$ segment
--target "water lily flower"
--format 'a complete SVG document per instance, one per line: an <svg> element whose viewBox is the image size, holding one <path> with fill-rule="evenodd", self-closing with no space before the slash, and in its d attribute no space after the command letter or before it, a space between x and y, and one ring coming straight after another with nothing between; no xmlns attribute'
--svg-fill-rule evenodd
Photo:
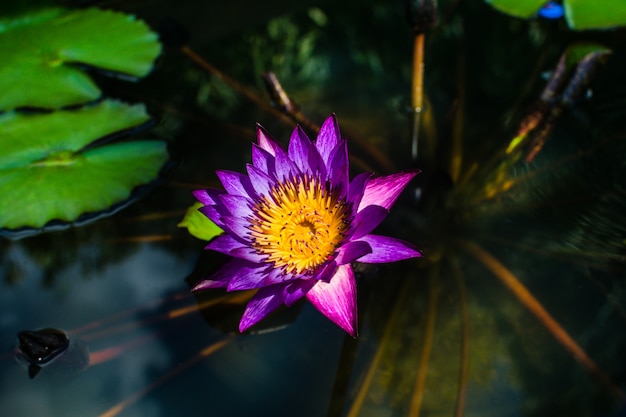
<svg viewBox="0 0 626 417"><path fill-rule="evenodd" d="M203 205L199 210L226 232L210 241L207 248L233 257L207 279L198 282L193 291L225 287L227 291L259 289L245 308L238 330L243 332L283 304L289 307L304 296L323 314L353 337L357 332L357 310L355 278L351 263L355 261L366 263L385 263L421 256L419 250L403 240L371 233L383 220L405 186L419 172L409 171L378 177L364 172L349 181L347 140L341 138L334 113L325 120L314 143L299 126L294 129L286 151L261 126L257 125L258 143L252 145L252 164L247 165L247 175L231 171L216 171L225 190L208 189L195 191L194 195Z"/></svg>

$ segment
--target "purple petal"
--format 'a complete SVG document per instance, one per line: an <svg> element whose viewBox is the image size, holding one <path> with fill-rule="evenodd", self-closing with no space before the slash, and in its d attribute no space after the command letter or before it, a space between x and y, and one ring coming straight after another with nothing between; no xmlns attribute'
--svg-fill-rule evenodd
<svg viewBox="0 0 626 417"><path fill-rule="evenodd" d="M211 204L220 205L220 199L219 201L220 196L226 194L224 190L216 189L211 189L211 188L205 190L206 194L208 198L209 199L215 203L211 203Z"/></svg>
<svg viewBox="0 0 626 417"><path fill-rule="evenodd" d="M200 291L209 289L222 288L227 287L228 283L228 277L222 277L222 281L218 281L209 279L202 280L193 287L190 291Z"/></svg>
<svg viewBox="0 0 626 417"><path fill-rule="evenodd" d="M218 197L223 206L225 207L229 214L235 217L240 217L251 218L253 215L253 209L251 208L252 202L249 198L240 196L227 194L224 194Z"/></svg>
<svg viewBox="0 0 626 417"><path fill-rule="evenodd" d="M287 153L281 150L281 151L277 153L275 161L276 163L276 177L279 181L288 179L297 176L301 171L297 166L290 158Z"/></svg>
<svg viewBox="0 0 626 417"><path fill-rule="evenodd" d="M351 239L357 239L373 231L384 219L389 214L389 210L377 205L370 205L357 213L352 223L354 228L351 234Z"/></svg>
<svg viewBox="0 0 626 417"><path fill-rule="evenodd" d="M297 279L297 276L291 275L293 274L288 274L284 273L282 269L276 268L272 268L268 273L265 279L265 284L268 285L281 284L289 282Z"/></svg>
<svg viewBox="0 0 626 417"><path fill-rule="evenodd" d="M252 150L252 163L255 167L271 176L275 175L276 168L275 167L275 157L271 154L257 145L253 143Z"/></svg>
<svg viewBox="0 0 626 417"><path fill-rule="evenodd" d="M207 189L202 189L200 190L194 190L192 193L196 199L200 202L205 205L212 205L217 203L216 195L215 190Z"/></svg>
<svg viewBox="0 0 626 417"><path fill-rule="evenodd" d="M282 285L274 285L260 288L247 305L240 322L239 327L240 332L243 332L261 320L282 304L282 293L284 286Z"/></svg>
<svg viewBox="0 0 626 417"><path fill-rule="evenodd" d="M326 282L329 282L330 280L335 274L337 270L338 266L337 262L333 258L333 260L325 264L316 274L312 279L318 280Z"/></svg>
<svg viewBox="0 0 626 417"><path fill-rule="evenodd" d="M233 236L226 234L222 234L212 239L209 243L205 248L206 249L215 251L221 253L225 254L229 254L233 250L244 246L241 242L233 238Z"/></svg>
<svg viewBox="0 0 626 417"><path fill-rule="evenodd" d="M275 157L275 166L277 178L285 178L289 176L289 174L294 173L292 169L295 165L290 161L286 151L274 140L264 128L257 124L257 135L259 147ZM268 162L265 172L270 175L274 174L272 169L271 171L271 163ZM260 163L263 161L259 160L260 161L255 161L254 165L258 167L256 162ZM253 162L255 159L253 154L253 156Z"/></svg>
<svg viewBox="0 0 626 417"><path fill-rule="evenodd" d="M216 237L209 242L209 243L204 249L211 250L255 263L261 263L265 257L257 253L245 243L228 234L224 234Z"/></svg>
<svg viewBox="0 0 626 417"><path fill-rule="evenodd" d="M361 201L359 205L358 211L370 205L377 205L389 209L395 202L402 191L413 177L419 173L419 170L413 170L370 179L366 187Z"/></svg>
<svg viewBox="0 0 626 417"><path fill-rule="evenodd" d="M289 157L296 165L302 173L306 173L310 175L319 175L324 179L326 176L326 169L323 161L317 150L306 134L299 125L294 130L291 136L288 148L288 153Z"/></svg>
<svg viewBox="0 0 626 417"><path fill-rule="evenodd" d="M201 282L192 289L194 290L227 287L227 291L242 290L257 288L263 286L262 282L265 275L264 267L254 263L239 259L233 259L223 265L209 277Z"/></svg>
<svg viewBox="0 0 626 417"><path fill-rule="evenodd" d="M268 152L275 157L276 154L276 150L281 148L280 146L265 129L258 123L256 128L257 138L257 142L260 148Z"/></svg>
<svg viewBox="0 0 626 417"><path fill-rule="evenodd" d="M370 173L361 173L356 176L350 183L348 189L347 202L351 203L354 210L356 213L356 209L359 205L364 192L364 190L372 174Z"/></svg>
<svg viewBox="0 0 626 417"><path fill-rule="evenodd" d="M335 258L335 262L340 265L348 264L367 254L372 252L372 249L367 242L361 241L353 241L347 243L339 248L337 257Z"/></svg>
<svg viewBox="0 0 626 417"><path fill-rule="evenodd" d="M250 228L249 230L250 224L249 220L240 217L226 216L222 215L220 220L224 224L220 227L228 233L239 239L243 242L248 243L250 242Z"/></svg>
<svg viewBox="0 0 626 417"><path fill-rule="evenodd" d="M198 212L199 211L221 228L224 229L224 223L222 219L222 214L217 210L216 206L210 205L199 207Z"/></svg>
<svg viewBox="0 0 626 417"><path fill-rule="evenodd" d="M192 288L192 291L205 290L205 289L229 287L233 279L246 274L253 274L259 270L259 266L249 262L237 259L232 259L224 264L208 277L200 282Z"/></svg>
<svg viewBox="0 0 626 417"><path fill-rule="evenodd" d="M372 253L364 255L364 256L358 259L358 262L369 263L382 263L393 262L416 257L421 257L422 255L420 251L411 244L405 241L390 237L370 234L362 237L358 240L367 242L372 247Z"/></svg>
<svg viewBox="0 0 626 417"><path fill-rule="evenodd" d="M323 179L327 178L327 170L323 161L316 148L312 146L312 150L309 154L309 165L311 168L312 175Z"/></svg>
<svg viewBox="0 0 626 417"><path fill-rule="evenodd" d="M336 119L335 114L331 114L324 122L321 127L316 140L315 145L327 168L330 164L330 157L332 152L336 147L339 142L340 134L339 127Z"/></svg>
<svg viewBox="0 0 626 417"><path fill-rule="evenodd" d="M249 179L246 175L238 172L222 170L218 170L216 173L225 190L229 194L236 195L253 198L253 199L257 197L255 192Z"/></svg>
<svg viewBox="0 0 626 417"><path fill-rule="evenodd" d="M247 165L247 169L251 183L256 192L261 196L268 197L275 182L275 181L266 174L257 168L251 165Z"/></svg>
<svg viewBox="0 0 626 417"><path fill-rule="evenodd" d="M299 125L293 130L288 146L288 155L294 162L297 165L301 172L305 172L311 174L308 158L309 152L312 145L310 140L306 134Z"/></svg>
<svg viewBox="0 0 626 417"><path fill-rule="evenodd" d="M357 331L357 315L356 292L356 285L353 270L349 264L339 266L336 273L330 280L330 282L318 281L306 294L308 300L324 315L355 338Z"/></svg>
<svg viewBox="0 0 626 417"><path fill-rule="evenodd" d="M315 285L317 281L312 279L299 279L285 286L282 294L284 302L286 306L291 307L294 303L300 299Z"/></svg>
<svg viewBox="0 0 626 417"><path fill-rule="evenodd" d="M240 260L235 261L241 263L235 268L234 266L230 271L224 272L230 274L230 280L227 287L227 291L233 291L253 289L265 287L263 280L266 275L266 267L259 267L259 264L252 263Z"/></svg>
<svg viewBox="0 0 626 417"><path fill-rule="evenodd" d="M267 257L268 256L257 253L254 249L250 248L252 247L245 246L233 250L228 254L234 257L242 259L255 263L260 264L264 262Z"/></svg>
<svg viewBox="0 0 626 417"><path fill-rule="evenodd" d="M328 169L331 186L339 191L340 195L347 195L349 184L349 165L347 144L347 140L342 140L336 147L331 156L331 163Z"/></svg>

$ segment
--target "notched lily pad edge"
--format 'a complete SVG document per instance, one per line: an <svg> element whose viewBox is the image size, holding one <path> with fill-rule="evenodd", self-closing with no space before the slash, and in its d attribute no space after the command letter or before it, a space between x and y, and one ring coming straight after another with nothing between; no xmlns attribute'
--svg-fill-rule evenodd
<svg viewBox="0 0 626 417"><path fill-rule="evenodd" d="M54 108L50 108L31 106L22 106L14 108L8 109L0 109L0 114L6 114L4 113L14 112L27 115L34 114L50 114L59 111L73 111L78 110L84 107L95 105L109 98L102 96L101 97L88 101Z"/></svg>
<svg viewBox="0 0 626 417"><path fill-rule="evenodd" d="M127 100L127 98L107 96L103 95L93 100L64 106L55 108L50 108L31 106L23 106L10 109L0 109L0 115L12 112L25 115L40 114L51 114L56 112L71 111L75 111L92 106L95 106L106 101L118 101L129 106L138 105L145 105L147 113L155 125L158 124L158 120L154 121L155 117L148 110L151 106L141 101L137 101ZM138 125L139 133L148 129L142 127L143 125ZM127 132L125 130L120 132ZM149 128L154 126L148 126Z"/></svg>
<svg viewBox="0 0 626 417"><path fill-rule="evenodd" d="M126 140L131 141L137 140L133 136L144 132L156 126L158 122L152 115L148 120L138 125L112 133L108 135L99 138L86 145L78 151L79 153L99 147L111 144L115 142L121 142ZM168 144L168 156L171 158L172 153L169 147L169 142Z"/></svg>
<svg viewBox="0 0 626 417"><path fill-rule="evenodd" d="M116 79L126 82L137 83L149 76L153 73L158 62L161 57L160 54L153 62L150 72L141 76L137 76L123 72L103 68L81 62L68 62L63 65L73 66L91 76L93 81L93 75L102 76L107 78Z"/></svg>

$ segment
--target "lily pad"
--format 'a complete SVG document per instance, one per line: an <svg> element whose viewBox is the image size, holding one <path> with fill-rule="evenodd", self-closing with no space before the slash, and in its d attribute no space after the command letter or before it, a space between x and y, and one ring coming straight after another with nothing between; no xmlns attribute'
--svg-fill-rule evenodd
<svg viewBox="0 0 626 417"><path fill-rule="evenodd" d="M26 114L15 112L10 112L0 115L0 142L2 149L0 156L0 170L28 165L36 161L42 161L56 153L80 151L83 147L97 139L147 123L150 119L143 105L130 106L114 100L107 100L97 104L70 111L58 111L50 113Z"/></svg>
<svg viewBox="0 0 626 417"><path fill-rule="evenodd" d="M111 137L112 133L126 132L150 120L142 105L131 106L115 101L106 101L93 106L44 114L23 114L12 112L0 115L0 148L4 149L0 157L0 199L3 203L0 207L0 228L14 229L26 227L41 228L53 219L71 223L84 213L98 212L128 198L134 188L155 178L168 158L165 142L148 140L106 143L94 140L105 137Z"/></svg>
<svg viewBox="0 0 626 417"><path fill-rule="evenodd" d="M537 12L546 2L546 0L485 0L495 8L500 11L515 17L526 18L534 16Z"/></svg>
<svg viewBox="0 0 626 417"><path fill-rule="evenodd" d="M88 102L101 97L100 89L77 64L82 64L133 77L144 77L150 70L161 49L157 35L143 22L129 15L95 8L70 10L59 8L50 8L0 21L0 92L0 110L8 110L19 107L59 108Z"/></svg>
<svg viewBox="0 0 626 417"><path fill-rule="evenodd" d="M565 16L569 26L573 29L579 30L607 28L622 26L626 26L626 1L622 0L604 0L600 1L594 0L568 0L564 2Z"/></svg>
<svg viewBox="0 0 626 417"><path fill-rule="evenodd" d="M199 208L203 206L201 202L196 202L190 207L188 209L182 221L178 225L178 227L187 228L190 234L195 237L202 240L209 241L223 232L220 228L203 214L198 211Z"/></svg>
<svg viewBox="0 0 626 417"><path fill-rule="evenodd" d="M574 30L601 29L622 26L626 26L626 2L623 0L564 0L563 5L565 12L565 18L569 27ZM495 8L510 15L522 18L529 18L535 15L538 11L546 2L545 0L485 0Z"/></svg>

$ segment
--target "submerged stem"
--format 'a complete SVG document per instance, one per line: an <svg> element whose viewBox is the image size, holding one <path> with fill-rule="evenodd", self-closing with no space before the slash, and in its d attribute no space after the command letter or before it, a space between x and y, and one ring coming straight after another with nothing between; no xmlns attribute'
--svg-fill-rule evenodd
<svg viewBox="0 0 626 417"><path fill-rule="evenodd" d="M453 275L457 284L459 295L461 331L460 360L459 378L455 408L455 417L462 417L464 413L469 370L469 327L466 289L461 268L456 257L453 257L451 262Z"/></svg>
<svg viewBox="0 0 626 417"><path fill-rule="evenodd" d="M409 293L408 288L410 281L406 279L400 290L400 295L396 301L394 307L386 325L381 341L371 362L366 374L354 400L346 416L347 417L354 417L358 416L365 399L367 393L377 371L385 351L390 342L393 331L396 323L407 302Z"/></svg>
<svg viewBox="0 0 626 417"><path fill-rule="evenodd" d="M434 264L429 277L429 289L428 302L423 344L418 366L414 392L411 402L408 417L415 417L419 416L423 399L426 384L426 380L432 347L437 315L438 294L439 290L438 282L440 269L438 264Z"/></svg>
<svg viewBox="0 0 626 417"><path fill-rule="evenodd" d="M191 358L157 379L149 385L138 391L123 401L117 404L105 412L99 415L99 417L114 417L123 411L123 410L166 382L174 376L187 369L194 364L214 353L234 340L235 336L228 336L208 346Z"/></svg>
<svg viewBox="0 0 626 417"><path fill-rule="evenodd" d="M621 401L626 401L626 396L597 365L566 331L561 326L532 294L512 273L491 254L478 245L466 240L459 240L458 244L477 259L498 278L541 323L553 336L587 371L592 376L609 390L615 397Z"/></svg>
<svg viewBox="0 0 626 417"><path fill-rule="evenodd" d="M277 109L273 107L259 94L254 90L240 83L217 68L205 60L188 46L181 46L181 52L206 71L215 76L262 109L278 119L290 125L292 124L291 119Z"/></svg>

